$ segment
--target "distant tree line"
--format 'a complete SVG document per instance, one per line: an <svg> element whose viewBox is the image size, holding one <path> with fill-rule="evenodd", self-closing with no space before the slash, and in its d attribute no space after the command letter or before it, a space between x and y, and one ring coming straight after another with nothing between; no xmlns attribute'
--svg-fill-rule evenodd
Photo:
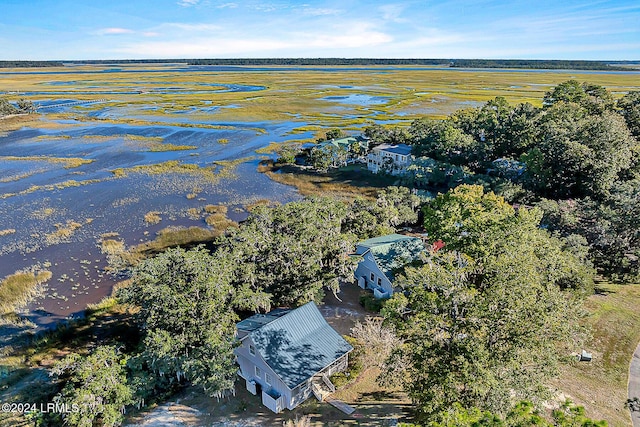
<svg viewBox="0 0 640 427"><path fill-rule="evenodd" d="M544 60L500 59L455 59L451 61L451 67L458 68L496 68L519 69L564 69L587 70L610 70L621 71L630 69L622 67L622 65L638 65L637 62L626 61L611 63L600 61L578 60Z"/></svg>
<svg viewBox="0 0 640 427"><path fill-rule="evenodd" d="M611 63L600 61L574 60L534 60L460 59L432 58L317 58L210 58L195 59L183 58L181 59L125 59L91 60L49 61L0 61L0 68L29 67L46 67L63 66L67 63L97 65L132 64L165 64L178 63L190 65L261 66L341 66L384 65L391 66L412 65L435 66L458 68L493 68L524 69L560 69L593 70L628 71L625 65L638 65L637 62L627 61L618 61Z"/></svg>
<svg viewBox="0 0 640 427"><path fill-rule="evenodd" d="M0 60L0 68L13 68L46 67L54 67L63 66L65 63L58 61L44 61L22 60Z"/></svg>

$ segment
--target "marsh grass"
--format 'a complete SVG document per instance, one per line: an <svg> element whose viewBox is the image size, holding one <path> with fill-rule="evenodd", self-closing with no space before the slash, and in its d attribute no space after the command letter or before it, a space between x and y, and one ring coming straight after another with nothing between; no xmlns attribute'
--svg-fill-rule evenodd
<svg viewBox="0 0 640 427"><path fill-rule="evenodd" d="M228 207L223 205L213 205L209 204L204 207L205 212L212 214L215 213L224 214L226 215L228 211Z"/></svg>
<svg viewBox="0 0 640 427"><path fill-rule="evenodd" d="M156 211L149 211L151 212L147 212L144 216L144 220L146 223L151 225L158 224L162 219L160 215L160 212Z"/></svg>
<svg viewBox="0 0 640 427"><path fill-rule="evenodd" d="M289 140L282 142L272 142L265 146L254 151L259 154L269 154L273 153L280 154L283 150L288 149L299 149L303 144L308 143L312 143L316 141L312 137L307 139L299 139Z"/></svg>
<svg viewBox="0 0 640 427"><path fill-rule="evenodd" d="M27 304L32 298L36 296L38 292L37 288L52 277L52 272L45 270L40 271L33 271L17 272L4 278L0 284L0 311L3 315L8 313L15 312L19 307Z"/></svg>
<svg viewBox="0 0 640 427"><path fill-rule="evenodd" d="M607 420L611 426L626 426L630 424L629 411L623 407L627 397L627 388L629 365L634 351L640 340L640 284L626 285L615 285L607 283L599 283L596 294L589 297L585 304L588 314L584 321L584 325L590 327L592 337L585 343L585 349L594 355L591 362L572 362L562 367L560 377L552 384L561 392L565 393L577 404L585 407L587 417Z"/></svg>
<svg viewBox="0 0 640 427"><path fill-rule="evenodd" d="M131 173L141 173L151 175L183 174L186 175L197 176L214 183L224 176L223 172L226 172L228 168L222 168L221 173L216 173L218 167L201 167L195 164L183 163L177 160L168 161L156 164L135 166L130 168L118 168L111 171L116 178L122 178L127 176ZM230 162L223 166L234 167L237 163ZM222 162L216 162L217 165Z"/></svg>
<svg viewBox="0 0 640 427"><path fill-rule="evenodd" d="M22 157L18 156L0 156L0 161L44 161L49 163L60 164L64 164L64 169L70 169L79 167L94 162L94 159L72 158L49 157L47 156L26 156Z"/></svg>
<svg viewBox="0 0 640 427"><path fill-rule="evenodd" d="M195 220L199 219L201 215L201 209L195 208L188 208L186 213L188 218Z"/></svg>
<svg viewBox="0 0 640 427"><path fill-rule="evenodd" d="M34 175L43 171L44 170L30 170L32 171L17 174L13 175L7 176L0 178L0 183L4 183L20 181L20 180L28 178Z"/></svg>
<svg viewBox="0 0 640 427"><path fill-rule="evenodd" d="M239 225L234 221L228 219L224 213L214 213L209 215L205 218L205 222L211 227L215 230L219 232L223 232L225 230L230 227L236 227Z"/></svg>
<svg viewBox="0 0 640 427"><path fill-rule="evenodd" d="M17 193L5 193L0 195L0 199L5 199L11 197L28 194L38 191L48 191L59 190L71 187L78 187L95 183L103 182L103 179L90 179L88 180L79 181L73 180L69 180L62 182L54 184L40 185L31 185L28 189L21 191Z"/></svg>
<svg viewBox="0 0 640 427"><path fill-rule="evenodd" d="M211 230L200 227L182 227L170 226L159 231L157 237L152 241L140 244L132 248L130 252L140 254L146 256L152 255L163 251L171 247L182 246L186 245L188 246L211 241L222 233L218 230Z"/></svg>
<svg viewBox="0 0 640 427"><path fill-rule="evenodd" d="M318 172L291 165L278 165L271 161L265 161L259 165L258 171L266 174L270 179L283 184L294 186L304 196L319 195L331 195L342 198L350 198L360 196L374 199L379 189L396 184L396 178L380 174L376 175L359 166L351 166L326 172Z"/></svg>
<svg viewBox="0 0 640 427"><path fill-rule="evenodd" d="M45 242L49 245L58 244L64 242L69 242L75 231L84 225L80 223L72 220L67 220L67 223L58 223L54 224L56 230L50 233L45 233ZM90 221L86 222L90 224Z"/></svg>
<svg viewBox="0 0 640 427"><path fill-rule="evenodd" d="M183 151L194 150L198 148L197 146L189 145L179 145L168 143L154 143L149 146L148 150L152 152L160 152L179 151Z"/></svg>
<svg viewBox="0 0 640 427"><path fill-rule="evenodd" d="M56 209L49 207L48 208L44 208L33 211L30 215L31 217L36 219L43 220L49 217L55 213Z"/></svg>
<svg viewBox="0 0 640 427"><path fill-rule="evenodd" d="M257 207L264 206L276 206L280 204L269 199L259 199L255 201L244 205L245 211L246 209L249 213L250 212Z"/></svg>

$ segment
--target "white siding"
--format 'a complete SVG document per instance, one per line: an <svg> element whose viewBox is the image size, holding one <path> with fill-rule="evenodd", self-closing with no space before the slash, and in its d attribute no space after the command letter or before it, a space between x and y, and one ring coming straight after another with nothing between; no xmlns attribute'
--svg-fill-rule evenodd
<svg viewBox="0 0 640 427"><path fill-rule="evenodd" d="M358 265L354 275L358 279L363 276L366 284L366 288L371 289L378 287L380 287L386 292L393 293L393 286L390 280L383 273L379 268L370 252L366 252L363 256L363 258ZM378 286L379 278L381 284ZM373 279L371 278L373 274Z"/></svg>
<svg viewBox="0 0 640 427"><path fill-rule="evenodd" d="M289 407L285 404L290 402L291 392L277 374L267 365L257 351L255 356L250 354L249 349L249 345L253 345L251 339L248 335L242 342L242 345L234 349L238 364L243 377L248 382L252 380L261 386L263 393L271 389L275 390L282 396L280 408ZM270 385L266 381L266 375L270 376ZM259 378L256 374L256 366L260 372ZM269 407L273 406L273 402L269 402Z"/></svg>

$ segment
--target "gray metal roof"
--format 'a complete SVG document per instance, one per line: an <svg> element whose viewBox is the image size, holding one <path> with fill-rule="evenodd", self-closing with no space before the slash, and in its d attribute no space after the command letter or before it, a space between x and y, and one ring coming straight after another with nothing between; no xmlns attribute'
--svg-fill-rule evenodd
<svg viewBox="0 0 640 427"><path fill-rule="evenodd" d="M256 314L248 318L243 320L236 325L237 329L240 330L250 332L259 328L264 325L269 323L287 313L291 310L289 309L281 309L279 308L265 314Z"/></svg>
<svg viewBox="0 0 640 427"><path fill-rule="evenodd" d="M396 154L403 155L407 155L411 154L411 146L404 144L390 145L392 144L381 144L373 148L375 150L379 150Z"/></svg>
<svg viewBox="0 0 640 427"><path fill-rule="evenodd" d="M310 302L300 307L282 314L252 330L249 335L254 343L257 350L265 361L291 390L298 385L307 380L353 349L326 321L314 303ZM240 330L240 324L256 316L251 317L237 324Z"/></svg>

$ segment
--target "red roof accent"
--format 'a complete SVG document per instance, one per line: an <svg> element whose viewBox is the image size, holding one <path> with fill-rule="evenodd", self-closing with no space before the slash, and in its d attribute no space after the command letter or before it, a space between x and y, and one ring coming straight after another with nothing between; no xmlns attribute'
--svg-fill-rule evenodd
<svg viewBox="0 0 640 427"><path fill-rule="evenodd" d="M441 249L445 247L446 245L443 241L439 239L432 244L432 248L434 252L436 252Z"/></svg>

